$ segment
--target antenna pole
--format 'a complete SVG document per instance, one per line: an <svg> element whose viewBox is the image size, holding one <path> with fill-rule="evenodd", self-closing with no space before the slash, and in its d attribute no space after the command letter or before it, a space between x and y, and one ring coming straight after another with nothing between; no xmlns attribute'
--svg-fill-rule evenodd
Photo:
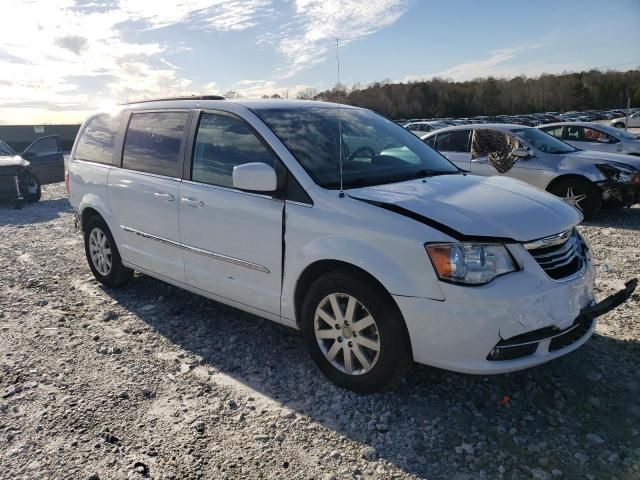
<svg viewBox="0 0 640 480"><path fill-rule="evenodd" d="M343 184L343 141L341 123L341 105L339 93L340 85L340 70L339 47L339 39L340 38L336 37L336 49L337 71L337 80L338 110L338 122L339 144L339 166L340 186L339 197L342 198L344 197Z"/></svg>

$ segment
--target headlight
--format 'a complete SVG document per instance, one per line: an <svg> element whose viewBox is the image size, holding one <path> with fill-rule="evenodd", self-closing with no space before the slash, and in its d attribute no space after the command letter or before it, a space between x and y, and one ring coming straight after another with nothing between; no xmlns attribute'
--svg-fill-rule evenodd
<svg viewBox="0 0 640 480"><path fill-rule="evenodd" d="M601 164L597 165L598 169L611 180L619 183L640 184L640 172L632 167L622 164L617 164L608 163L606 164Z"/></svg>
<svg viewBox="0 0 640 480"><path fill-rule="evenodd" d="M446 244L430 244L424 245L439 278L444 281L470 285L479 285L487 283L499 276L517 270L514 261L504 245L496 244L454 243Z"/></svg>

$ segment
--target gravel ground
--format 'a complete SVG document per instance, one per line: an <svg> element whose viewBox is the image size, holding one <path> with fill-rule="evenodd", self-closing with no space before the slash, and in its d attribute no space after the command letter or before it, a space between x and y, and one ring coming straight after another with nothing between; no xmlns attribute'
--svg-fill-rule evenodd
<svg viewBox="0 0 640 480"><path fill-rule="evenodd" d="M416 365L398 390L364 397L341 390L324 380L308 358L298 333L139 275L122 291L106 289L93 280L85 260L80 236L73 231L71 211L62 184L45 187L42 201L18 211L0 206L0 478L83 478L87 479L154 478L271 478L341 479L348 478L509 479L532 478L640 479L640 295L636 293L626 305L600 319L595 337L573 354L529 371L490 377L460 375ZM581 228L592 245L599 273L597 294L600 298L622 287L625 279L640 275L640 208L602 212L596 220Z"/></svg>

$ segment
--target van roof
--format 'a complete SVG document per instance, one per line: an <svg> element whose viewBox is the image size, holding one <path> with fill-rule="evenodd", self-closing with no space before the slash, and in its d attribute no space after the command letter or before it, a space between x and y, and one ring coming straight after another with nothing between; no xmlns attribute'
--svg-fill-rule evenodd
<svg viewBox="0 0 640 480"><path fill-rule="evenodd" d="M241 105L253 110L280 108L289 108L293 109L298 108L342 108L346 109L359 108L348 105L327 102L306 100L272 99L227 99L217 96L198 96L196 97L178 97L157 99L143 100L135 102L130 102L123 105L127 110L166 108L224 108L223 105L231 103Z"/></svg>

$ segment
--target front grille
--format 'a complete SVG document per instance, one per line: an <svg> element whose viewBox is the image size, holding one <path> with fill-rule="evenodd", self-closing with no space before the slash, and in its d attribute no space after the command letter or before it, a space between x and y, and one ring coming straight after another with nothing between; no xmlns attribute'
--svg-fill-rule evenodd
<svg viewBox="0 0 640 480"><path fill-rule="evenodd" d="M525 247L549 277L555 280L563 280L583 270L586 262L586 246L574 229L560 234L533 242L524 245Z"/></svg>

